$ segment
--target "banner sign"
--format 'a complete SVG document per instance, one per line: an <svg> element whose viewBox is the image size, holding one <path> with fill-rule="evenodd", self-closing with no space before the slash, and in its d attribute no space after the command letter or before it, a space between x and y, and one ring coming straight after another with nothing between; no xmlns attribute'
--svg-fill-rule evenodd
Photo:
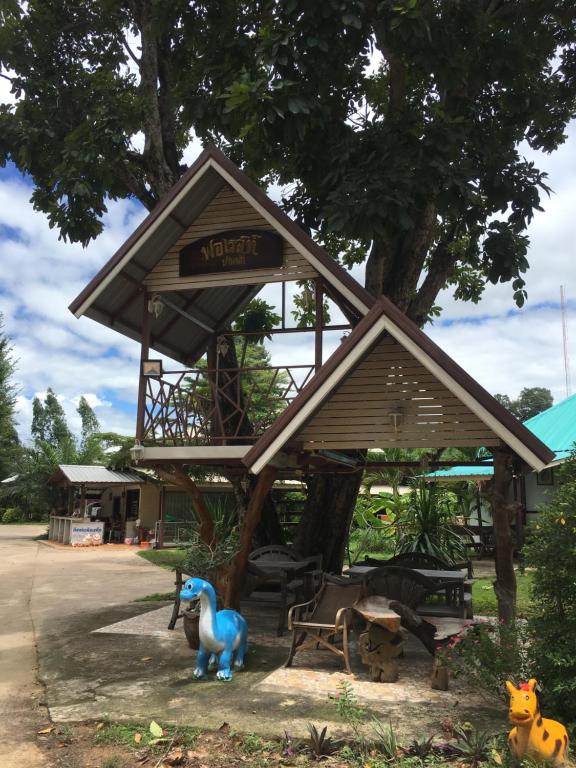
<svg viewBox="0 0 576 768"><path fill-rule="evenodd" d="M179 255L179 276L184 277L210 273L279 267L283 266L283 239L278 235L264 230L229 230L199 240L189 244L182 248Z"/></svg>
<svg viewBox="0 0 576 768"><path fill-rule="evenodd" d="M72 522L70 529L70 544L73 546L91 546L103 544L105 522L93 522L84 520L79 522Z"/></svg>

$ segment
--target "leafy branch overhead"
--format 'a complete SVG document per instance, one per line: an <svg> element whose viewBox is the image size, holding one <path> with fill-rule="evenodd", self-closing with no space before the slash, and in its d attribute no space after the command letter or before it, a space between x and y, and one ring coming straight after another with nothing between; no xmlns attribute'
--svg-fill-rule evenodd
<svg viewBox="0 0 576 768"><path fill-rule="evenodd" d="M427 0L328 0L324 3L232 0L201 4L85 0L32 0L28 4L8 3L0 11L0 74L11 80L17 104L0 107L0 162L11 160L34 180L33 202L64 237L86 244L100 233L108 199L134 196L150 210L184 171L183 154L192 136L218 143L258 181L285 184L285 207L347 266L366 261L366 287L376 294L386 294L421 325L439 310L434 301L442 288L451 285L458 299L478 301L487 283L509 282L517 305L525 302L529 244L525 230L549 189L544 174L522 154L524 147L551 153L565 140L565 127L576 112L576 16L572 0L466 0L438 3Z"/></svg>

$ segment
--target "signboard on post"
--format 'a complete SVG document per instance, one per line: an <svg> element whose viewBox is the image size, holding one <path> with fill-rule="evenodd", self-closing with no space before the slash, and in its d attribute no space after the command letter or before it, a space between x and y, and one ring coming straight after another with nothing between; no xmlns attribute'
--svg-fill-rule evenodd
<svg viewBox="0 0 576 768"><path fill-rule="evenodd" d="M183 247L179 254L179 276L184 277L217 272L238 271L283 266L283 239L275 233L263 230L229 230L196 241Z"/></svg>

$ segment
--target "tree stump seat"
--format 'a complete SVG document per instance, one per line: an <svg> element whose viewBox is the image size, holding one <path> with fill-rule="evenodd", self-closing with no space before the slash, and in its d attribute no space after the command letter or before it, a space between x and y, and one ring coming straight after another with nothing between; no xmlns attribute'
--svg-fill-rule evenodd
<svg viewBox="0 0 576 768"><path fill-rule="evenodd" d="M369 667L372 681L396 682L399 674L397 660L403 653L403 641L402 628L417 636L434 658L431 686L439 690L447 690L449 674L445 665L437 664L436 651L474 622L467 619L431 615L421 616L408 606L398 601L375 595L364 598L354 605L354 609L367 623L366 629L359 636L359 649L362 662Z"/></svg>

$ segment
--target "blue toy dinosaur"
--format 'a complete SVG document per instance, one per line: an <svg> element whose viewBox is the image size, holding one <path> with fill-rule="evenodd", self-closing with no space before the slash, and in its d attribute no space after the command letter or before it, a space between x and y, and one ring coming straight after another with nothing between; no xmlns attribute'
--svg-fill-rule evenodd
<svg viewBox="0 0 576 768"><path fill-rule="evenodd" d="M217 664L218 668L216 677L220 680L227 681L232 679L232 662L235 654L234 669L241 670L244 666L244 659L247 647L247 638L248 630L246 620L235 610L216 610L216 597L215 590L209 582L199 578L191 578L186 581L180 595L182 601L200 600L200 612L199 629L200 645L193 674L196 679L206 678L208 669Z"/></svg>

